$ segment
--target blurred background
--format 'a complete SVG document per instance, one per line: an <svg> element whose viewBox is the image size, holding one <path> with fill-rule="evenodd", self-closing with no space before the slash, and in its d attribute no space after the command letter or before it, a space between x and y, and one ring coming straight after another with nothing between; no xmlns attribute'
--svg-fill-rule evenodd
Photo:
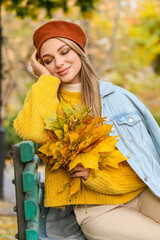
<svg viewBox="0 0 160 240"><path fill-rule="evenodd" d="M14 176L13 165L13 161L9 153L12 145L22 140L15 134L12 124L14 119L22 107L27 92L37 79L33 76L30 65L30 58L34 49L32 41L33 32L41 25L51 19L64 20L71 21L80 25L83 29L88 37L86 52L98 74L102 80L108 81L125 88L134 93L148 108L152 113L160 126L160 0L53 0L1 0L1 8L2 50L1 59L2 63L1 80L1 126L5 133L5 143L6 147L5 158L1 155L0 163L1 165L1 182L0 187L2 184L0 207L0 239L15 239L16 227L16 218L11 208L15 204L14 185L12 185L12 179Z"/></svg>

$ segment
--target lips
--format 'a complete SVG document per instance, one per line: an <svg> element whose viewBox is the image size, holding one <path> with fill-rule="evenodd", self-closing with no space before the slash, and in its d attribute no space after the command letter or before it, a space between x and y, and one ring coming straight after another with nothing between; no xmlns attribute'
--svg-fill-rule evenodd
<svg viewBox="0 0 160 240"><path fill-rule="evenodd" d="M68 68L64 68L59 71L58 70L58 74L63 75L67 73L69 71L70 67L66 67Z"/></svg>

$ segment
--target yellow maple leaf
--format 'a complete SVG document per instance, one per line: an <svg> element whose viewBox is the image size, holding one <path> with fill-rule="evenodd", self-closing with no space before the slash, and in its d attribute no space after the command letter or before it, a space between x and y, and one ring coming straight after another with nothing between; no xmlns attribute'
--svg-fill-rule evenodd
<svg viewBox="0 0 160 240"><path fill-rule="evenodd" d="M49 147L49 145L52 143L48 140L45 144L41 146L38 150L39 151L46 155L47 156L52 156L52 153Z"/></svg>
<svg viewBox="0 0 160 240"><path fill-rule="evenodd" d="M56 142L54 142L50 143L48 147L50 151L51 152L53 157L55 158L58 156L56 155L60 153L59 152L58 149L59 151L60 142L58 141Z"/></svg>
<svg viewBox="0 0 160 240"><path fill-rule="evenodd" d="M74 178L71 180L70 187L70 192L69 198L70 200L71 196L79 192L81 188L81 179L79 178Z"/></svg>
<svg viewBox="0 0 160 240"><path fill-rule="evenodd" d="M104 152L100 153L100 166L104 168L105 168L106 165L116 168L118 168L118 164L128 159L125 157L124 156L119 150L113 150L115 151L108 152Z"/></svg>
<svg viewBox="0 0 160 240"><path fill-rule="evenodd" d="M98 153L96 152L95 154L95 152L91 154L90 155L91 150L89 153L89 154L86 155L85 153L80 153L77 155L76 156L69 164L68 167L69 165L69 171L75 167L78 163L81 163L85 168L98 169L98 165L99 157L100 157Z"/></svg>
<svg viewBox="0 0 160 240"><path fill-rule="evenodd" d="M69 134L68 135L70 143L70 149L72 149L75 143L77 143L78 140L80 136L77 132L72 132Z"/></svg>
<svg viewBox="0 0 160 240"><path fill-rule="evenodd" d="M64 133L68 132L68 125L66 124L64 124Z"/></svg>
<svg viewBox="0 0 160 240"><path fill-rule="evenodd" d="M108 136L108 137L95 146L92 151L95 152L109 152L115 150L116 146L116 144L118 140L116 140L116 137Z"/></svg>

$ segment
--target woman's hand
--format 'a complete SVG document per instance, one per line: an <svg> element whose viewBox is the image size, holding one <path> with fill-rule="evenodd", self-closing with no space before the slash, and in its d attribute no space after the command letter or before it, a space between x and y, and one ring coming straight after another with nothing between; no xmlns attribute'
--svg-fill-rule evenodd
<svg viewBox="0 0 160 240"><path fill-rule="evenodd" d="M30 59L31 63L31 68L32 66L33 72L34 74L39 77L43 74L47 75L51 75L51 73L47 70L45 66L40 63L36 58L37 50L35 50L32 55Z"/></svg>
<svg viewBox="0 0 160 240"><path fill-rule="evenodd" d="M85 181L89 178L90 170L89 168L85 168L82 164L77 164L76 167L73 168L70 172L71 178L83 178Z"/></svg>

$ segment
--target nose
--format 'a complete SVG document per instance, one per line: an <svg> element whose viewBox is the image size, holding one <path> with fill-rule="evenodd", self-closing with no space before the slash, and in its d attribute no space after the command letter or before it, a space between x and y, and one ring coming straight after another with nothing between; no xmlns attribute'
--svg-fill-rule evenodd
<svg viewBox="0 0 160 240"><path fill-rule="evenodd" d="M64 63L63 57L59 56L55 58L55 66L58 68L62 67Z"/></svg>

